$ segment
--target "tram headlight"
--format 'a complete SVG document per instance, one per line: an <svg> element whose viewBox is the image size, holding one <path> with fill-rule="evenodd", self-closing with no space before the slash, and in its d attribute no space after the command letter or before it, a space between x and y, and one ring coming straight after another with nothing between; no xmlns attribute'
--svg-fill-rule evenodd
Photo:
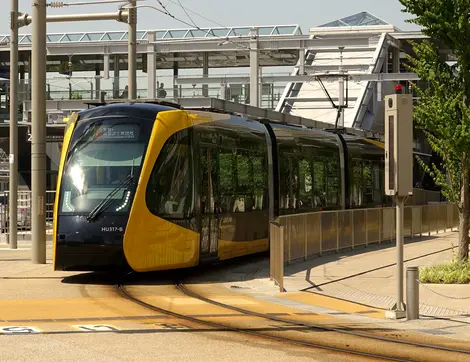
<svg viewBox="0 0 470 362"><path fill-rule="evenodd" d="M71 177L72 183L76 188L80 194L83 194L85 179L83 171L79 165L74 165L70 168L69 175L70 179Z"/></svg>

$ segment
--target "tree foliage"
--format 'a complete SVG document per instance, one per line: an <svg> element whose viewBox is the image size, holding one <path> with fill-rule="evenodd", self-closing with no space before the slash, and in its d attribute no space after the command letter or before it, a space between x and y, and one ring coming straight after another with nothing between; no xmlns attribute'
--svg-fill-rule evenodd
<svg viewBox="0 0 470 362"><path fill-rule="evenodd" d="M451 201L457 203L459 210L459 258L461 262L468 259L468 236L469 226L468 221L470 208L469 201L470 141L470 73L469 69L470 61L470 0L400 0L405 11L416 16L410 22L421 26L424 34L433 40L412 44L416 57L409 57L409 68L428 84L424 89L416 88L420 100L416 106L414 116L418 127L424 130L431 147L442 159L442 165L433 165L429 167L420 162L441 188L444 195ZM454 54L456 62L452 65L440 54L439 47L448 49Z"/></svg>
<svg viewBox="0 0 470 362"><path fill-rule="evenodd" d="M416 24L422 27L422 32L431 38L438 41L453 52L456 57L457 64L459 68L465 70L461 73L463 85L462 89L467 99L470 94L470 74L469 70L470 60L470 0L399 0L404 7L403 11L414 15L416 17L407 21Z"/></svg>
<svg viewBox="0 0 470 362"><path fill-rule="evenodd" d="M468 165L468 161L463 164L462 155L470 148L470 133L469 110L463 102L463 92L461 88L461 78L456 68L448 64L439 57L439 50L427 40L419 44L414 44L414 50L416 54L416 58L409 56L410 64L407 69L417 74L428 86L424 89L414 87L420 100L415 107L414 118L417 127L423 130L431 147L440 157L444 161L442 165L433 165L429 167L418 158L418 162L433 178L437 185L441 187L444 196L452 202L459 204L460 200L462 169Z"/></svg>

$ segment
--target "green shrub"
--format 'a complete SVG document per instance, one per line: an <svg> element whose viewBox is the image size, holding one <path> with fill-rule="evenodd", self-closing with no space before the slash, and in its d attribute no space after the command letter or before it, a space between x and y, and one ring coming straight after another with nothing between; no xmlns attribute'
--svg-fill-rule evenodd
<svg viewBox="0 0 470 362"><path fill-rule="evenodd" d="M441 264L428 267L420 268L420 277L419 279L421 283L458 284L466 284L470 283L470 260L465 263L460 263L456 260L454 260L447 264Z"/></svg>

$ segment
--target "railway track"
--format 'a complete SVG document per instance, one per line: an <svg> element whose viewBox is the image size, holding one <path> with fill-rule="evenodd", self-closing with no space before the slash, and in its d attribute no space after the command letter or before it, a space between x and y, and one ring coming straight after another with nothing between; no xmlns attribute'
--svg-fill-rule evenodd
<svg viewBox="0 0 470 362"><path fill-rule="evenodd" d="M266 314L233 306L210 299L188 288L183 284L178 282L173 285L182 295L206 303L213 308L221 308L235 312L240 316L251 317L250 322L258 326L268 326L264 328L257 328L240 322L240 319L234 319L227 322L217 322L203 316L193 316L173 310L169 310L144 301L131 293L121 284L115 285L116 291L123 297L130 301L150 310L175 318L204 326L269 339L327 351L386 361L440 361L444 360L455 361L467 361L470 357L470 350L397 339L353 330L345 327L333 327Z"/></svg>

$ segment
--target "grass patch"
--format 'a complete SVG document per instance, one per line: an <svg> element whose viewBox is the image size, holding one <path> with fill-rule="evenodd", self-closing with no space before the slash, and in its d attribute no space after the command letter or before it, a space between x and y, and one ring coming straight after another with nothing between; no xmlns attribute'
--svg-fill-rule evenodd
<svg viewBox="0 0 470 362"><path fill-rule="evenodd" d="M470 260L465 263L458 263L455 259L453 261L447 264L441 264L428 267L420 268L420 274L419 279L421 283L448 284L466 284L470 283Z"/></svg>

